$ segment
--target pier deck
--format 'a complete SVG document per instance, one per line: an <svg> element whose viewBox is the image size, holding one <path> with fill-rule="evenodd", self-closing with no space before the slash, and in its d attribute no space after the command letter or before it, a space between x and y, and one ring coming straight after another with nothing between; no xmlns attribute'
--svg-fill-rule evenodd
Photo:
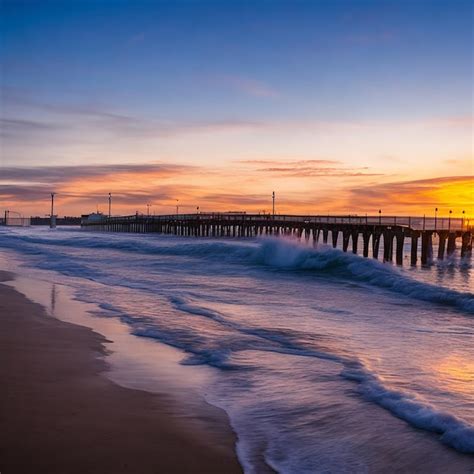
<svg viewBox="0 0 474 474"><path fill-rule="evenodd" d="M381 240L383 244L383 261L392 261L394 256L397 264L402 264L405 239L411 239L411 264L416 265L418 258L419 239L421 239L421 263L425 265L433 259L433 237L438 236L438 259L442 259L455 253L457 239L461 240L461 258L470 258L472 254L473 232L468 220L457 218L439 218L384 216L358 216L354 215L336 216L312 216L233 213L201 213L192 214L149 216L140 215L104 217L99 220L82 219L81 227L86 230L113 232L147 233L152 232L192 237L245 237L270 236L292 236L315 244L321 240L326 244L330 242L333 247L337 247L339 238L342 238L342 250L358 253L360 239L364 258L369 256L369 248L372 257L378 259Z"/></svg>

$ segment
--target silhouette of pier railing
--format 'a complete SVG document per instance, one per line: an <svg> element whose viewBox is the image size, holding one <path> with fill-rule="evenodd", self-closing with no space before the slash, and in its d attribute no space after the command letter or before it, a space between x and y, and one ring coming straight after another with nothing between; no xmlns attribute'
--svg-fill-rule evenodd
<svg viewBox="0 0 474 474"><path fill-rule="evenodd" d="M405 239L411 239L411 264L417 264L419 241L421 237L421 262L426 265L433 260L433 235L438 237L438 260L455 253L457 239L461 239L461 258L470 258L472 254L472 225L468 219L460 218L435 218L398 216L322 215L307 216L303 215L284 215L233 213L215 213L176 214L153 216L139 215L106 217L90 219L83 217L81 225L84 229L97 231L145 233L151 232L171 234L190 237L230 237L291 236L317 244L321 240L327 245L331 233L330 242L334 248L338 245L339 236L342 236L342 250L347 251L350 246L353 253L358 254L359 237L362 237L362 255L368 257L370 248L372 257L378 258L381 240L384 261L392 261L394 252L397 264L402 264Z"/></svg>
<svg viewBox="0 0 474 474"><path fill-rule="evenodd" d="M14 217L8 216L0 219L0 225L6 226L17 227L29 227L31 224L31 218L29 217Z"/></svg>

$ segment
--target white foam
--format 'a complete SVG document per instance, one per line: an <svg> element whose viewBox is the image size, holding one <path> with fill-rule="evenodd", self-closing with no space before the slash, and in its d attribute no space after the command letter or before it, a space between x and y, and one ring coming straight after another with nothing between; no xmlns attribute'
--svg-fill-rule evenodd
<svg viewBox="0 0 474 474"><path fill-rule="evenodd" d="M347 367L340 373L344 378L358 382L361 394L367 399L376 403L417 428L441 434L441 441L461 452L474 454L474 426L450 414L442 412L430 404L413 394L392 389L385 387L381 380L359 365L355 367Z"/></svg>
<svg viewBox="0 0 474 474"><path fill-rule="evenodd" d="M421 282L409 277L396 268L372 259L365 259L359 256L326 246L321 246L316 249L301 246L289 241L278 239L266 239L255 253L255 259L260 263L269 266L292 270L305 270L334 275L338 277L350 279L399 293L409 297L441 304L454 306L474 315L474 295L470 293L463 293L443 287Z"/></svg>

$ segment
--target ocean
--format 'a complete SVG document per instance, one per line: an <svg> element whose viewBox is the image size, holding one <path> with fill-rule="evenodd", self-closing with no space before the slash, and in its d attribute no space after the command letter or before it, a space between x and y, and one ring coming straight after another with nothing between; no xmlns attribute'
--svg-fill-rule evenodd
<svg viewBox="0 0 474 474"><path fill-rule="evenodd" d="M289 473L474 472L474 276L470 261L460 261L458 254L425 268L386 264L318 244L317 248L292 240L269 238L245 239L202 239L148 234L120 234L85 232L77 228L0 228L0 263L3 268L69 287L77 300L97 306L94 319L117 319L128 328L129 336L173 347L179 355L178 362L190 374L206 370L206 381L193 388L205 401L226 411L237 437L237 454L246 473L273 472Z"/></svg>

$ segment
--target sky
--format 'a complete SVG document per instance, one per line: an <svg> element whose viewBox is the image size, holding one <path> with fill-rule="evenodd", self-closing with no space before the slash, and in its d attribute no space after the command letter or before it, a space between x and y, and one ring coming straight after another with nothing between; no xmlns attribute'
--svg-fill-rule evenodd
<svg viewBox="0 0 474 474"><path fill-rule="evenodd" d="M107 208L108 192L112 193L114 215L150 211L157 214L174 212L177 202L183 212L244 210L248 212L270 211L275 190L277 212L306 214L351 213L419 215L439 209L439 214L474 214L473 107L473 9L471 0L286 0L221 1L97 0L2 0L0 4L0 207L27 215L47 215L51 191L55 193L59 215L77 215Z"/></svg>

